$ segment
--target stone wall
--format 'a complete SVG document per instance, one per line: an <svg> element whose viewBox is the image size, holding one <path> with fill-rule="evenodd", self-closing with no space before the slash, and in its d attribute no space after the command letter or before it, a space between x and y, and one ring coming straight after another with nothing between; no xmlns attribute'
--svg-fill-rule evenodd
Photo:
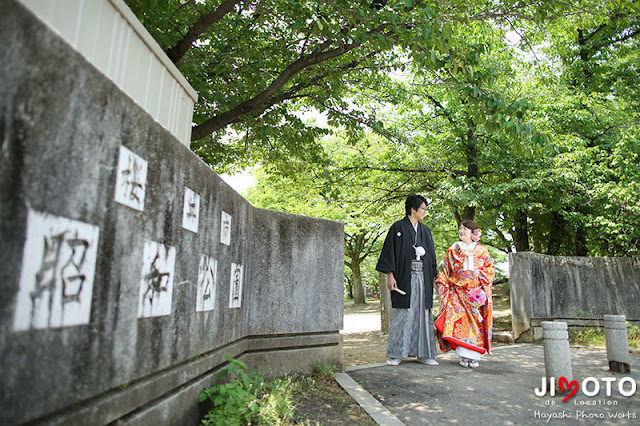
<svg viewBox="0 0 640 426"><path fill-rule="evenodd" d="M510 253L509 258L512 319L514 338L520 341L540 340L541 336L540 321L561 319L570 325L591 326L603 326L603 314L625 315L630 322L640 322L640 258L566 257L547 256L535 253Z"/></svg>
<svg viewBox="0 0 640 426"><path fill-rule="evenodd" d="M101 73L16 1L4 1L0 7L0 142L0 283L0 356L0 424L124 424L197 424L201 415L197 400L199 392L211 383L229 355L271 375L289 371L309 372L313 360L341 364L341 345L343 278L343 227L339 223L254 208Z"/></svg>

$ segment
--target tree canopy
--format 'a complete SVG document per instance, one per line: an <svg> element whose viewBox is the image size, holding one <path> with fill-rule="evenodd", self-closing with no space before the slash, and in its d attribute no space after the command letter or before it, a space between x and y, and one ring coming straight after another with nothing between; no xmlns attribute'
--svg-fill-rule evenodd
<svg viewBox="0 0 640 426"><path fill-rule="evenodd" d="M455 50L456 34L472 22L498 21L505 23L518 19L538 20L549 14L558 13L556 2L538 1L527 3L510 0L503 1L345 0L306 1L302 0L209 0L205 1L153 0L127 0L133 11L199 93L192 134L193 150L218 170L288 155L313 160L319 148L316 141L327 130L305 123L298 112L314 109L328 114L333 124L356 126L363 115L348 102L354 89L397 67L403 69L407 59L452 72L465 69L463 63L478 53Z"/></svg>
<svg viewBox="0 0 640 426"><path fill-rule="evenodd" d="M423 193L430 201L430 225L452 230L460 220L474 218L485 231L486 241L502 252L535 250L542 253L572 255L640 255L640 131L639 76L640 2L628 0L558 2L503 0L494 1L346 0L237 0L177 1L126 0L134 12L198 92L191 148L218 172L231 171L259 164L275 188L261 200L267 208L290 208L291 188L298 188L300 212L344 221L356 239L360 230L384 229L407 193ZM306 118L311 112L328 120L326 127Z"/></svg>

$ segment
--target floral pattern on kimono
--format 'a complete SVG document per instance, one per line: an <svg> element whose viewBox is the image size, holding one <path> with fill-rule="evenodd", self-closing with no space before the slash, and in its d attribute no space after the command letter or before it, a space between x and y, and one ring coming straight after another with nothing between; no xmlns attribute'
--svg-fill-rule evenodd
<svg viewBox="0 0 640 426"><path fill-rule="evenodd" d="M440 308L438 318L435 323L437 336L441 350L445 352L456 349L458 345L482 354L490 351L493 320L492 283L495 276L494 261L490 256L486 247L477 242L473 250L473 262L474 270L464 269L465 260L468 256L463 243L455 243L448 250L445 257L439 266L435 281L440 299ZM484 305L479 307L473 306L468 293L475 288L481 288L486 294L486 301Z"/></svg>

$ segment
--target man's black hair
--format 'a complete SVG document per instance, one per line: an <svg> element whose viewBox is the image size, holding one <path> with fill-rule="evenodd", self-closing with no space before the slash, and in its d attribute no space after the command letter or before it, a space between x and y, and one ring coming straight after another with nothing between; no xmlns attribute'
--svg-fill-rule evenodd
<svg viewBox="0 0 640 426"><path fill-rule="evenodd" d="M405 202L405 210L406 216L411 216L412 209L417 211L421 207L424 202L425 206L427 203L426 199L422 195L413 194L408 196Z"/></svg>

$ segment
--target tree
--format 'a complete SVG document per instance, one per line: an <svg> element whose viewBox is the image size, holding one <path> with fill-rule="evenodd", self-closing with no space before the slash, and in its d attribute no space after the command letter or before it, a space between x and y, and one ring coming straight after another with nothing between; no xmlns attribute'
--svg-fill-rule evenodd
<svg viewBox="0 0 640 426"><path fill-rule="evenodd" d="M442 213L448 207L458 223L463 219L476 218L483 228L490 229L489 242L507 252L533 250L554 255L627 254L638 253L637 211L638 143L637 73L632 70L638 62L636 16L627 9L620 11L612 2L611 17L596 18L587 13L570 15L568 24L559 20L551 21L569 34L577 33L574 49L568 42L536 52L543 58L533 62L521 58L501 41L496 27L486 23L466 27L466 35L457 33L448 53L413 62L412 72L402 81L376 80L357 100L371 111L393 111L377 118L384 126L369 126L385 138L386 142L354 157L344 169L352 173L377 171L382 175L380 198L413 192L425 192L433 201L433 210ZM606 53L585 48L587 38ZM608 32L603 22L616 22ZM576 21L583 25L581 31L575 31Z"/></svg>
<svg viewBox="0 0 640 426"><path fill-rule="evenodd" d="M298 112L314 108L329 115L333 123L353 127L359 126L348 100L352 88L402 65L403 58L447 57L454 41L453 28L477 21L520 19L540 19L559 10L559 4L539 1L529 4L510 1L443 2L432 0L319 0L208 0L204 2L171 0L126 0L132 10L200 94L194 117L192 149L217 170L223 171L264 161L276 161L282 156L314 161L321 149L316 140L327 130L308 125L299 118ZM433 65L443 69L457 64L440 60Z"/></svg>
<svg viewBox="0 0 640 426"><path fill-rule="evenodd" d="M555 193L548 194L545 213L540 214L534 222L538 242L535 249L552 254L599 255L639 255L640 237L637 206L640 199L636 183L640 177L637 162L640 149L638 142L640 106L638 100L640 79L637 69L640 34L639 1L602 3L597 14L580 13L555 20L531 33L522 33L531 40L547 44L531 74L538 88L535 96L539 107L541 119L554 136L555 151L553 163L546 173L548 179L558 182Z"/></svg>
<svg viewBox="0 0 640 426"><path fill-rule="evenodd" d="M446 56L437 55L411 64L409 71L399 78L374 81L354 99L365 109L378 112L377 119L385 123L383 127L370 126L382 136L379 140L369 139L366 144L359 144L350 157L341 159L340 164L334 164L336 182L343 176L361 176L363 185L376 176L377 199L390 203L403 199L410 193L421 193L431 200L429 221L436 226L449 225L453 216L458 224L464 219L475 219L479 211L481 226L494 232L491 241L505 251L512 251L514 243L522 248L528 245L526 192L532 193L539 181L537 172L545 162L544 154L550 139L536 131L525 121L531 104L520 96L520 89L513 85L517 71L512 51L505 45L503 33L489 23L474 22L459 30ZM442 70L438 62L458 64ZM515 243L507 240L506 235L516 235ZM520 198L510 200L515 188Z"/></svg>
<svg viewBox="0 0 640 426"><path fill-rule="evenodd" d="M380 210L375 208L366 208L360 203L340 202L341 192L350 193L354 188L344 184L340 186L325 180L322 174L316 171L314 165L297 163L290 166L297 172L292 174L291 169L287 169L288 175L283 174L272 168L269 173L264 170L256 171L258 178L256 186L248 191L247 197L255 206L340 221L345 224L345 255L344 264L350 269L350 277L347 281L356 304L366 304L362 278L362 263L379 248L379 238L384 232L377 216ZM333 140L327 140L323 144L329 152L337 146ZM360 195L365 196L361 190Z"/></svg>
<svg viewBox="0 0 640 426"><path fill-rule="evenodd" d="M352 288L354 304L366 304L363 286L361 264L372 252L378 239L383 233L380 228L372 229L361 228L351 232L345 231L345 264L351 270L352 278Z"/></svg>

